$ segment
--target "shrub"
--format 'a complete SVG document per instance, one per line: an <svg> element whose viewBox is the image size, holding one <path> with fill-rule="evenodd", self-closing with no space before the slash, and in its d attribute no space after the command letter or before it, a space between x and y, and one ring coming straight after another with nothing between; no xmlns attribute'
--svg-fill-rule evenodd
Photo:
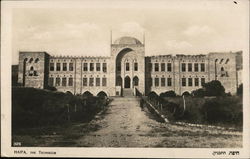
<svg viewBox="0 0 250 159"><path fill-rule="evenodd" d="M238 88L237 89L237 94L238 96L242 96L243 94L243 84L240 84Z"/></svg>
<svg viewBox="0 0 250 159"><path fill-rule="evenodd" d="M192 91L192 95L195 97L204 97L205 95L205 90L202 88Z"/></svg>
<svg viewBox="0 0 250 159"><path fill-rule="evenodd" d="M60 124L63 123L71 121L87 121L93 118L94 115L99 111L108 103L104 100L99 97L88 97L84 98L81 96L76 96L69 93L55 92L51 91L32 88L24 88L12 88L12 128L16 128L35 127L39 126Z"/></svg>
<svg viewBox="0 0 250 159"><path fill-rule="evenodd" d="M57 91L57 89L55 87L51 86L47 86L46 89L52 91Z"/></svg>
<svg viewBox="0 0 250 159"><path fill-rule="evenodd" d="M186 91L181 95L184 96L190 96L192 95L188 92Z"/></svg>
<svg viewBox="0 0 250 159"><path fill-rule="evenodd" d="M171 90L172 91L167 91L163 93L160 94L160 97L176 97L176 93L175 92Z"/></svg>
<svg viewBox="0 0 250 159"><path fill-rule="evenodd" d="M222 98L217 98L211 99L205 102L206 103L202 106L202 110L201 110L204 116L204 120L208 122L209 123L242 123L242 103L239 101L242 101L238 98L232 97L220 97Z"/></svg>

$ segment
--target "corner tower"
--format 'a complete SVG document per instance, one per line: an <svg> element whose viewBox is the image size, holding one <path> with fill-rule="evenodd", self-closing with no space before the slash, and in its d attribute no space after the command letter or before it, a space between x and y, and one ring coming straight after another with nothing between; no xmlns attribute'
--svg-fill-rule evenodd
<svg viewBox="0 0 250 159"><path fill-rule="evenodd" d="M49 54L48 54L45 52L19 52L19 64L18 79L18 83L25 87L30 87L39 88L43 89L47 87L48 83L48 77L49 69L48 71L49 61Z"/></svg>
<svg viewBox="0 0 250 159"><path fill-rule="evenodd" d="M132 89L136 88L140 93L144 94L145 88L145 46L137 39L133 37L129 37L125 36L127 37L122 37L114 41L114 43L111 43L111 66L110 66L112 71L111 74L114 77L110 78L112 79L112 84L116 89L116 95L121 95L124 90L128 89Z"/></svg>

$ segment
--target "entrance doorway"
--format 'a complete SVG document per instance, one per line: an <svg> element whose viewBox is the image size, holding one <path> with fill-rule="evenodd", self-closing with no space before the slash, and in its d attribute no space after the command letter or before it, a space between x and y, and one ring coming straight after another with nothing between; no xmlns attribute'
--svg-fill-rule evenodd
<svg viewBox="0 0 250 159"><path fill-rule="evenodd" d="M125 88L130 88L130 85L131 81L130 77L126 76L125 79L125 83L124 81L125 85Z"/></svg>

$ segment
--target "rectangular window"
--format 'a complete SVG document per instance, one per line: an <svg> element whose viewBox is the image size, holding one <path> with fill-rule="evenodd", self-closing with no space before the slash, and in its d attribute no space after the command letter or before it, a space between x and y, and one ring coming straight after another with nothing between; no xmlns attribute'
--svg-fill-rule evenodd
<svg viewBox="0 0 250 159"><path fill-rule="evenodd" d="M155 87L158 87L159 85L159 78L155 78Z"/></svg>
<svg viewBox="0 0 250 159"><path fill-rule="evenodd" d="M96 78L96 85L94 86L100 86L100 78Z"/></svg>
<svg viewBox="0 0 250 159"><path fill-rule="evenodd" d="M50 71L54 71L54 63L50 63Z"/></svg>
<svg viewBox="0 0 250 159"><path fill-rule="evenodd" d="M194 66L194 71L197 72L198 72L198 63L195 63Z"/></svg>
<svg viewBox="0 0 250 159"><path fill-rule="evenodd" d="M165 78L161 78L161 86L164 87L165 87Z"/></svg>
<svg viewBox="0 0 250 159"><path fill-rule="evenodd" d="M182 86L186 86L186 78L182 78Z"/></svg>
<svg viewBox="0 0 250 159"><path fill-rule="evenodd" d="M165 72L165 63L161 63L161 71L164 72Z"/></svg>
<svg viewBox="0 0 250 159"><path fill-rule="evenodd" d="M138 63L134 63L134 71L138 71Z"/></svg>
<svg viewBox="0 0 250 159"><path fill-rule="evenodd" d="M69 63L69 71L73 71L73 63Z"/></svg>
<svg viewBox="0 0 250 159"><path fill-rule="evenodd" d="M67 71L67 63L63 63L63 71Z"/></svg>
<svg viewBox="0 0 250 159"><path fill-rule="evenodd" d="M94 71L94 63L90 63L90 71Z"/></svg>
<svg viewBox="0 0 250 159"><path fill-rule="evenodd" d="M83 86L87 86L87 78L83 78Z"/></svg>
<svg viewBox="0 0 250 159"><path fill-rule="evenodd" d="M60 78L58 76L56 79L56 86L60 86Z"/></svg>
<svg viewBox="0 0 250 159"><path fill-rule="evenodd" d="M51 77L49 79L48 85L50 86L54 86L54 79L55 78Z"/></svg>
<svg viewBox="0 0 250 159"><path fill-rule="evenodd" d="M205 78L201 78L201 85L202 87L205 83Z"/></svg>
<svg viewBox="0 0 250 159"><path fill-rule="evenodd" d="M168 63L167 66L167 71L170 72L172 71L171 64L172 63Z"/></svg>
<svg viewBox="0 0 250 159"><path fill-rule="evenodd" d="M199 78L195 78L195 86L199 86Z"/></svg>
<svg viewBox="0 0 250 159"><path fill-rule="evenodd" d="M88 63L84 63L83 66L83 71L88 71Z"/></svg>
<svg viewBox="0 0 250 159"><path fill-rule="evenodd" d="M61 64L60 63L56 63L56 71L60 71L61 69Z"/></svg>
<svg viewBox="0 0 250 159"><path fill-rule="evenodd" d="M96 63L96 71L100 71L101 67L100 69L100 63Z"/></svg>
<svg viewBox="0 0 250 159"><path fill-rule="evenodd" d="M155 72L158 72L159 70L159 63L155 63Z"/></svg>
<svg viewBox="0 0 250 159"><path fill-rule="evenodd" d="M192 86L193 85L192 80L192 78L188 78L188 86Z"/></svg>
<svg viewBox="0 0 250 159"><path fill-rule="evenodd" d="M129 63L126 63L126 71L129 71Z"/></svg>
<svg viewBox="0 0 250 159"><path fill-rule="evenodd" d="M69 79L69 86L73 86L73 78L71 76Z"/></svg>
<svg viewBox="0 0 250 159"><path fill-rule="evenodd" d="M83 63L83 71L88 71L88 63Z"/></svg>
<svg viewBox="0 0 250 159"><path fill-rule="evenodd" d="M89 86L94 86L94 78L90 78L89 81Z"/></svg>
<svg viewBox="0 0 250 159"><path fill-rule="evenodd" d="M149 63L148 70L150 72L152 72L152 63Z"/></svg>
<svg viewBox="0 0 250 159"><path fill-rule="evenodd" d="M104 78L102 78L102 86L107 86L107 80L104 76Z"/></svg>
<svg viewBox="0 0 250 159"><path fill-rule="evenodd" d="M188 63L188 72L192 72L192 63Z"/></svg>
<svg viewBox="0 0 250 159"><path fill-rule="evenodd" d="M186 70L186 64L184 63L182 63L181 67L182 65L182 72L185 72Z"/></svg>
<svg viewBox="0 0 250 159"><path fill-rule="evenodd" d="M107 64L105 63L103 63L102 68L103 68L103 72L107 72Z"/></svg>
<svg viewBox="0 0 250 159"><path fill-rule="evenodd" d="M172 86L172 78L167 78L167 86Z"/></svg>
<svg viewBox="0 0 250 159"><path fill-rule="evenodd" d="M66 86L67 80L65 77L63 78L62 79L62 86Z"/></svg>
<svg viewBox="0 0 250 159"><path fill-rule="evenodd" d="M201 63L201 72L205 72L205 64L203 63Z"/></svg>

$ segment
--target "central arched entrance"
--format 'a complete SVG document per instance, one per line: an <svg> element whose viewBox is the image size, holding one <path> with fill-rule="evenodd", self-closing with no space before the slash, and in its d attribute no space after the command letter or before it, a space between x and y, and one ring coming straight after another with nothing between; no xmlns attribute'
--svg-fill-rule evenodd
<svg viewBox="0 0 250 159"><path fill-rule="evenodd" d="M131 88L130 87L131 80L129 76L126 76L125 79L125 83L124 81L125 86L123 87L127 88Z"/></svg>

